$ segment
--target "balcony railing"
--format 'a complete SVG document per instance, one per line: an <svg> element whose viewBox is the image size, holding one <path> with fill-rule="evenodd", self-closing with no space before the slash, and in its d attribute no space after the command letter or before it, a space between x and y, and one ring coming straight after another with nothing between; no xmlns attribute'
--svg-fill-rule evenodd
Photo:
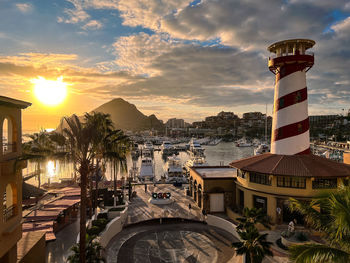
<svg viewBox="0 0 350 263"><path fill-rule="evenodd" d="M14 216L15 216L15 210L16 206L14 205L11 206L7 208L4 208L3 213L3 222L6 222Z"/></svg>
<svg viewBox="0 0 350 263"><path fill-rule="evenodd" d="M15 143L2 143L1 145L3 154L11 153L12 152L16 152L17 150L17 144Z"/></svg>
<svg viewBox="0 0 350 263"><path fill-rule="evenodd" d="M279 57L289 56L298 55L292 52L288 52L290 53L283 53L278 56L277 55L276 53L271 53L269 57L269 60L272 59ZM310 51L306 51L302 54L303 53L299 53L299 55L307 55L314 56L314 52Z"/></svg>

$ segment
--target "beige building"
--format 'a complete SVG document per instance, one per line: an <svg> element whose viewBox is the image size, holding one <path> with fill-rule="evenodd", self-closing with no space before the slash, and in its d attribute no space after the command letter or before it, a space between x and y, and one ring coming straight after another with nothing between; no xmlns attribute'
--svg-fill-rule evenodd
<svg viewBox="0 0 350 263"><path fill-rule="evenodd" d="M15 161L21 154L21 141L22 137L21 118L21 110L26 108L32 104L29 103L1 96L0 97L0 183L0 256L0 262L17 262L17 242L22 238L22 228L21 224L22 216L22 171L21 169L25 167L26 163L19 163Z"/></svg>
<svg viewBox="0 0 350 263"><path fill-rule="evenodd" d="M194 167L190 168L189 187L190 194L199 207L207 213L221 212L225 212L227 207L231 207L234 203L235 193L235 186L234 182L236 175L236 169L228 166L210 166L206 167Z"/></svg>

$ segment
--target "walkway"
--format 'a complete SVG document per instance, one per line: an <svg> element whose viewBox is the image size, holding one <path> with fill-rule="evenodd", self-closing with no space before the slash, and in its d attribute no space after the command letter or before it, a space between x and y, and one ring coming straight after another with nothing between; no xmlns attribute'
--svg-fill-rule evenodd
<svg viewBox="0 0 350 263"><path fill-rule="evenodd" d="M136 263L137 262L147 263L174 262L186 262L215 263L234 262L234 251L230 243L237 241L228 233L218 228L199 223L178 223L172 224L138 226L128 227L113 238L106 250L107 258L107 262L113 263L120 262Z"/></svg>
<svg viewBox="0 0 350 263"><path fill-rule="evenodd" d="M132 224L143 221L158 218L162 218L166 217L171 218L182 218L196 220L202 220L202 215L200 210L190 196L185 196L183 187L179 188L169 184L158 184L154 187L153 185L149 185L146 193L143 185L136 186L133 190L137 192L137 197L133 198L133 199L129 206L128 216L126 224ZM171 198L175 201L168 205L155 205L148 202L153 192L160 193L171 193ZM188 208L189 204L191 204L191 209Z"/></svg>

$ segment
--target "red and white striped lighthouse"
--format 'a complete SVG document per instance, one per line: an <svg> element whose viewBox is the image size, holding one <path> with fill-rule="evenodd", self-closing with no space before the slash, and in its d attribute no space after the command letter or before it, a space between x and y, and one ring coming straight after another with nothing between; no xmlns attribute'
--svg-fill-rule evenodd
<svg viewBox="0 0 350 263"><path fill-rule="evenodd" d="M315 41L306 39L293 39L291 40L286 40L275 43L269 46L268 50L274 54L269 59L268 65L271 72L273 72L276 76L274 102L274 108L272 128L271 147L271 153L284 155L307 154L311 153L310 152L308 106L307 96L306 73L314 64L314 54L305 50L314 47Z"/></svg>

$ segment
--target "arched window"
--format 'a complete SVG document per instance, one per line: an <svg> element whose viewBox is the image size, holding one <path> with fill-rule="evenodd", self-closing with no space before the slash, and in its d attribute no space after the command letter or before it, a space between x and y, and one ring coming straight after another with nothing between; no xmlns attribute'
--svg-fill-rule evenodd
<svg viewBox="0 0 350 263"><path fill-rule="evenodd" d="M13 123L10 118L5 118L2 123L2 150L3 154L11 153L12 152L16 151L16 142L15 138L16 134L16 130Z"/></svg>
<svg viewBox="0 0 350 263"><path fill-rule="evenodd" d="M6 187L6 189L3 196L3 221L5 222L7 221L15 215L15 211L17 202L17 193L16 188L14 185L8 184Z"/></svg>

